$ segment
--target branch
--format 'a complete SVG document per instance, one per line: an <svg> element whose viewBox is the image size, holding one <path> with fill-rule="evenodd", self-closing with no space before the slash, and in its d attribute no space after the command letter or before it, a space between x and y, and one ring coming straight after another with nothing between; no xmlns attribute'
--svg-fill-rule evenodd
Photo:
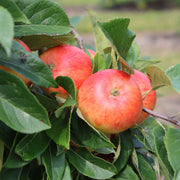
<svg viewBox="0 0 180 180"><path fill-rule="evenodd" d="M174 118L163 115L156 112L150 110L144 107L143 106L143 111L149 114L155 118L159 118L169 122L179 127L180 127L180 121L174 119Z"/></svg>
<svg viewBox="0 0 180 180"><path fill-rule="evenodd" d="M85 48L83 42L83 40L79 35L75 28L72 28L74 29L70 32L74 35L75 35L75 38L78 45L80 49L82 49L85 53Z"/></svg>

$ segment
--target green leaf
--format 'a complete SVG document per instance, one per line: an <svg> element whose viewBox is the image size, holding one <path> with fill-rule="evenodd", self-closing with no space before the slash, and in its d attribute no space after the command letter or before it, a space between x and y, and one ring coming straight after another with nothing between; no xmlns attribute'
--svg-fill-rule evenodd
<svg viewBox="0 0 180 180"><path fill-rule="evenodd" d="M4 150L4 145L3 140L2 142L0 138L0 172L1 172L3 160Z"/></svg>
<svg viewBox="0 0 180 180"><path fill-rule="evenodd" d="M4 8L0 6L0 33L1 31L0 36L0 44L2 45L6 52L9 57L11 53L11 49L14 33L14 27L13 20L10 13ZM0 4L1 6L1 2Z"/></svg>
<svg viewBox="0 0 180 180"><path fill-rule="evenodd" d="M71 138L74 143L80 146L86 146L96 151L100 151L100 153L102 149L100 148L104 148L106 147L110 153L112 153L114 152L113 148L114 146L108 139L108 138L92 127L86 122L78 116L75 110L74 111L72 115L71 130Z"/></svg>
<svg viewBox="0 0 180 180"><path fill-rule="evenodd" d="M166 75L164 71L163 71L159 68L155 66L150 66L146 67L146 72L151 81L152 89L156 89L160 87L165 86L171 85L171 82L167 75Z"/></svg>
<svg viewBox="0 0 180 180"><path fill-rule="evenodd" d="M132 168L130 167L132 166L127 165L124 169L123 171L118 174L113 178L109 179L112 180L139 180L139 178Z"/></svg>
<svg viewBox="0 0 180 180"><path fill-rule="evenodd" d="M131 66L129 67L133 67L133 66L137 61L139 57L140 51L140 50L139 46L136 44L135 39L132 43L131 47L129 49L126 59L127 63Z"/></svg>
<svg viewBox="0 0 180 180"><path fill-rule="evenodd" d="M169 67L165 72L170 79L174 89L179 93L180 93L180 64L176 64L176 65Z"/></svg>
<svg viewBox="0 0 180 180"><path fill-rule="evenodd" d="M7 168L3 168L0 174L0 179L3 180L14 180L18 179L19 175L19 174L21 170L20 168L12 169Z"/></svg>
<svg viewBox="0 0 180 180"><path fill-rule="evenodd" d="M57 84L65 89L69 94L72 99L76 100L76 89L73 81L70 77L66 76L58 76L56 79Z"/></svg>
<svg viewBox="0 0 180 180"><path fill-rule="evenodd" d="M69 165L67 161L66 160L66 164L63 176L62 180L72 180L71 174L71 170Z"/></svg>
<svg viewBox="0 0 180 180"><path fill-rule="evenodd" d="M130 156L132 152L133 148L133 144L132 137L130 131L125 131L119 134L120 138L120 154L114 163L115 167L116 165L117 171L118 172L119 172L125 167Z"/></svg>
<svg viewBox="0 0 180 180"><path fill-rule="evenodd" d="M0 122L0 139L2 140L6 147L8 147L10 149L11 146L13 142L15 134L17 133L14 131L1 121Z"/></svg>
<svg viewBox="0 0 180 180"><path fill-rule="evenodd" d="M152 166L151 165L144 156L138 153L137 155L138 161L138 167L137 171L138 171L140 175L143 180L156 180L156 175L154 170Z"/></svg>
<svg viewBox="0 0 180 180"><path fill-rule="evenodd" d="M82 174L91 178L98 179L107 179L111 177L116 174L116 168L110 163L106 161L91 154L87 149L83 148L78 148L77 150L73 149L68 150L67 152L67 156L70 163Z"/></svg>
<svg viewBox="0 0 180 180"><path fill-rule="evenodd" d="M158 127L154 128L152 132L153 132L155 145L156 152L158 159L159 162L163 172L163 176L164 175L166 179L172 179L173 173L172 167L171 166L168 160L166 148L164 143L164 139L165 133L162 127L160 126L156 126Z"/></svg>
<svg viewBox="0 0 180 180"><path fill-rule="evenodd" d="M2 0L0 1L0 5L1 5L6 8L8 9L8 10L11 14L15 22L21 22L26 24L30 24L30 22L25 15L19 8L14 1L15 0Z"/></svg>
<svg viewBox="0 0 180 180"><path fill-rule="evenodd" d="M29 161L25 161L21 159L21 157L14 153L16 152L14 152L15 146L18 140L18 135L20 134L16 134L12 145L10 151L6 160L3 165L3 167L8 168L19 168L24 166L29 163Z"/></svg>
<svg viewBox="0 0 180 180"><path fill-rule="evenodd" d="M175 179L179 180L176 178L179 176L180 172L180 147L179 149L180 145L180 129L178 129L168 128L167 132L165 136L165 145L167 150L168 158L172 167L175 172L174 179Z"/></svg>
<svg viewBox="0 0 180 180"><path fill-rule="evenodd" d="M93 59L93 73L103 70L107 69L107 65L105 60L102 55L101 55L98 53L97 52Z"/></svg>
<svg viewBox="0 0 180 180"><path fill-rule="evenodd" d="M48 117L47 111L43 108L37 100L32 94L26 86L20 79L13 75L2 70L0 70L0 118L6 125L15 130L24 133L32 133L41 131L50 128L50 123Z"/></svg>
<svg viewBox="0 0 180 180"><path fill-rule="evenodd" d="M98 20L94 12L90 10L88 10L88 14L91 20L92 25L93 27L94 37L95 41L96 51L100 53L104 53L104 49L108 47L109 47L109 42L107 38L104 34L103 32L98 25L98 23L97 25Z"/></svg>
<svg viewBox="0 0 180 180"><path fill-rule="evenodd" d="M44 164L47 176L47 179L50 180L61 180L63 178L65 170L67 163L65 158L65 154L63 151L60 155L56 155L54 151L49 147L45 152L42 157L43 164Z"/></svg>
<svg viewBox="0 0 180 180"><path fill-rule="evenodd" d="M117 55L119 60L120 60L121 65L121 69L129 73L133 73L133 69L124 61L126 60L129 49L136 35L136 34L129 30L128 27L130 20L126 18L118 18L105 22L98 22L98 24L101 29L110 42Z"/></svg>
<svg viewBox="0 0 180 180"><path fill-rule="evenodd" d="M53 78L51 70L48 67L48 66L43 63L41 59L36 55L30 52L25 51L25 49L16 41L14 41L13 44L11 53L11 57L8 57L4 52L2 48L0 48L0 64L4 66L6 66L12 69L21 74L25 77L33 82L38 85L45 87L55 87L57 86L56 83Z"/></svg>
<svg viewBox="0 0 180 180"><path fill-rule="evenodd" d="M31 134L33 135L27 135L23 138L22 139L16 146L15 150L16 154L17 154L25 161L29 161L37 157L45 151L50 141L50 140L44 132L40 132L42 133Z"/></svg>
<svg viewBox="0 0 180 180"><path fill-rule="evenodd" d="M47 131L47 135L57 144L63 146L68 149L69 149L70 135L70 129L71 115L69 110L67 109L62 109L62 111L59 117L55 117L54 113L51 117L50 117L52 125L52 128Z"/></svg>

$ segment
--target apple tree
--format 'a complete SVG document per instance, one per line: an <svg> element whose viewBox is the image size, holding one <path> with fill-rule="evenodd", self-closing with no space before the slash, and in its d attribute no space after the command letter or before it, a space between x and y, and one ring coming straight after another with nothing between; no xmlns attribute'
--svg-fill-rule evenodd
<svg viewBox="0 0 180 180"><path fill-rule="evenodd" d="M77 46L91 56L75 28L73 20L66 13L60 5L50 0L0 0L0 7L0 125L0 180L36 180L42 180L98 179L121 180L125 179L134 180L138 179L147 180L152 180L162 178L169 180L173 179L176 180L180 179L180 153L179 149L180 145L180 123L177 119L178 111L176 116L167 117L157 113L144 107L143 110L150 115L143 123L116 134L106 134L96 129L84 120L79 114L77 108L77 89L72 79L67 76L59 76L54 78L51 70L39 57L44 51L50 48L64 44ZM177 64L163 71L156 65L157 61L141 58L139 48L135 40L136 34L128 28L131 19L123 18L115 18L105 22L99 21L92 11L88 11L89 16L93 26L94 32L96 54L93 58L91 57L93 73L107 69L118 69L132 75L135 69L147 74L151 80L152 90L156 90L164 86L172 86L180 94L180 64ZM59 86L63 87L69 93L69 97L63 103L56 98L56 94L49 96L42 89L50 87L56 88ZM17 74L11 73L7 68L30 80L31 84L27 86ZM27 44L31 51L26 51L22 45L16 41L18 39Z"/></svg>

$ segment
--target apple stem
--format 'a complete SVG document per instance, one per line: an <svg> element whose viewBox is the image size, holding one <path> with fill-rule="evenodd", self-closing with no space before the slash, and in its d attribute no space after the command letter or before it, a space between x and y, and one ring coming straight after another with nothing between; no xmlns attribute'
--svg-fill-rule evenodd
<svg viewBox="0 0 180 180"><path fill-rule="evenodd" d="M80 49L82 49L85 53L85 48L83 42L83 40L78 33L74 27L73 26L73 30L71 32L74 36L75 34L75 38L78 45Z"/></svg>
<svg viewBox="0 0 180 180"><path fill-rule="evenodd" d="M149 114L155 118L159 118L169 122L179 127L180 127L180 121L176 120L172 117L169 117L158 113L148 109L144 107L143 106L143 111Z"/></svg>

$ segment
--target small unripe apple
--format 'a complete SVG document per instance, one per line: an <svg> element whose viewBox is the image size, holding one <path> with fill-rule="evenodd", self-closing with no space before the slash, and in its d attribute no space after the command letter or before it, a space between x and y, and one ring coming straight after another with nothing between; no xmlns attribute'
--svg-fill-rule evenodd
<svg viewBox="0 0 180 180"><path fill-rule="evenodd" d="M150 79L143 73L137 70L134 70L134 74L131 75L135 80L139 86L142 94L143 100L143 107L147 108L148 109L153 110L155 106L156 102L156 91L154 90L151 91L148 95L146 94L148 91L152 89ZM142 111L139 118L138 119L136 123L139 124L140 124L145 120L148 118L149 114L145 112Z"/></svg>
<svg viewBox="0 0 180 180"><path fill-rule="evenodd" d="M31 82L31 81L23 76L19 73L8 67L0 65L0 69L1 69L13 74L14 75L15 75L22 79L27 86L30 86ZM15 39L16 41L24 47L26 51L31 52L31 51L27 45L22 41L18 39Z"/></svg>
<svg viewBox="0 0 180 180"><path fill-rule="evenodd" d="M54 79L59 76L68 76L72 79L74 83L76 88L79 89L79 88L84 81L91 75L92 71L92 65L91 61L89 57L84 51L77 47L70 45L62 45L54 47L53 47L47 50L40 55L40 59L47 65L51 68ZM58 92L57 96L61 97L66 99L68 96L68 94L66 90L59 86L58 88L45 88L46 93L51 94L49 93Z"/></svg>
<svg viewBox="0 0 180 180"><path fill-rule="evenodd" d="M142 98L140 90L137 84L133 78L128 74L122 71L114 69L108 69L97 72L92 75L83 83L79 89L77 97L77 104L79 109L85 120L97 129L105 133L113 134L118 133L132 127L137 120L142 110Z"/></svg>

